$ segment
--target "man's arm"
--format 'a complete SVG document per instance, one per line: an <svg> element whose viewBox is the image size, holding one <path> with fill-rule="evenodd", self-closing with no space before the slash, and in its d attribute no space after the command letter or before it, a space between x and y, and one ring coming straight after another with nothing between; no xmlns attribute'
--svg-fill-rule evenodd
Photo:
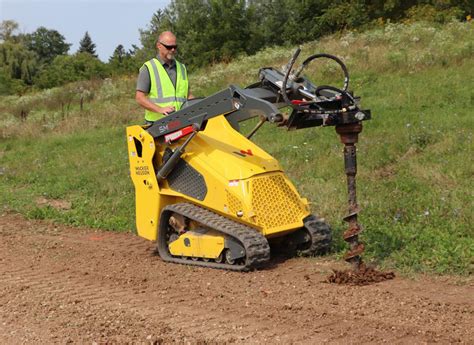
<svg viewBox="0 0 474 345"><path fill-rule="evenodd" d="M191 91L191 89L192 88L188 87L188 100L193 99L195 98Z"/></svg>
<svg viewBox="0 0 474 345"><path fill-rule="evenodd" d="M160 113L164 115L168 115L168 113L175 111L175 108L170 106L166 107L161 107L153 103L147 98L147 94L143 91L137 90L136 93L135 99L139 105L148 110L153 112Z"/></svg>
<svg viewBox="0 0 474 345"><path fill-rule="evenodd" d="M155 104L148 99L147 96L150 91L151 83L149 73L147 67L143 66L139 71L139 75L137 81L136 94L135 99L138 104L142 107L150 111L163 114L164 115L168 115L168 113L174 111L174 107L161 107Z"/></svg>

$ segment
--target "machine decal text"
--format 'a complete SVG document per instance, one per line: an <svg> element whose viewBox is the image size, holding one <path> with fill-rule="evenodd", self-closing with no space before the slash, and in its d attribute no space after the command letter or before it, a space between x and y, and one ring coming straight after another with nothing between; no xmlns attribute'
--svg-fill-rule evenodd
<svg viewBox="0 0 474 345"><path fill-rule="evenodd" d="M150 175L150 174L148 166L136 166L135 169L135 174L138 175Z"/></svg>

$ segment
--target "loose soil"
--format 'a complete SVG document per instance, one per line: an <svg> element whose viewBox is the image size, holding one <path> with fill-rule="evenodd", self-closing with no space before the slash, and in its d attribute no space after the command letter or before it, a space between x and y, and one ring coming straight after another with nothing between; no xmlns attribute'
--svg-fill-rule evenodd
<svg viewBox="0 0 474 345"><path fill-rule="evenodd" d="M246 273L231 272L165 263L155 255L153 243L129 233L116 233L54 225L47 222L26 220L17 215L6 214L0 217L0 344L39 343L183 343L198 344L231 343L336 344L359 343L474 343L474 282L471 278L435 277L418 276L410 279L397 276L392 280L362 286L329 284L325 279L334 270L347 268L344 264L324 258L275 259L267 269Z"/></svg>
<svg viewBox="0 0 474 345"><path fill-rule="evenodd" d="M344 270L334 270L332 274L327 277L327 281L331 283L341 284L356 285L366 285L374 283L378 283L384 281L395 278L394 272L383 272L378 270L374 267L366 266L363 262L358 269L354 269L354 267Z"/></svg>

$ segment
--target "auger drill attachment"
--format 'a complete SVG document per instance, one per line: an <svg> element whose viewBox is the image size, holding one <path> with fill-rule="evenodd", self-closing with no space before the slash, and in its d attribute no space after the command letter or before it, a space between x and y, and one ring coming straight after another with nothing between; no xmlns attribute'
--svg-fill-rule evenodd
<svg viewBox="0 0 474 345"><path fill-rule="evenodd" d="M358 99L348 92L349 78L346 66L337 57L327 54L315 54L306 59L296 73L292 73L295 62L300 52L298 48L283 72L272 68L259 69L259 81L245 88L232 85L208 97L189 101L179 110L157 121L152 126L130 126L127 130L131 175L136 191L136 221L138 235L158 242L157 251L163 260L176 263L242 271L263 267L270 261L270 248L285 248L300 255L317 255L330 251L332 237L329 225L311 213L308 200L301 197L276 160L249 139L267 122L290 130L329 126L335 127L345 145L344 153L349 195L349 228L343 236L351 248L345 258L357 268L361 267L363 247L358 238L361 228L357 221L358 208L356 198L356 142L364 121L371 118L370 110L361 110ZM340 66L345 76L342 89L326 85L316 85L301 74L311 61L322 58L332 60ZM258 116L260 121L248 135L240 134L239 123ZM281 109L289 109L291 113L283 115Z"/></svg>
<svg viewBox="0 0 474 345"><path fill-rule="evenodd" d="M344 159L345 171L347 178L348 197L349 209L348 207L349 214L343 218L349 223L349 228L344 233L342 238L349 243L350 248L344 257L346 261L352 264L355 270L359 270L362 263L361 255L364 250L364 244L359 242L358 236L362 229L357 219L358 214L360 210L357 203L356 190L356 176L357 172L356 147L355 145L358 140L358 135L362 130L362 123L355 123L353 124L349 124L336 126L336 131L340 136L341 141L344 145Z"/></svg>
<svg viewBox="0 0 474 345"><path fill-rule="evenodd" d="M312 61L319 58L325 58L333 60L338 63L344 74L344 84L342 89L338 89L332 86L319 86L314 89L314 97L307 85L296 88L303 97L310 97L317 106L317 96L321 96L322 92L334 92L338 94L331 103L322 103L313 111L321 116L323 126L334 125L342 143L344 144L344 161L345 171L347 179L349 214L343 218L349 223L349 228L344 232L343 237L345 241L349 243L350 248L343 258L353 265L354 270L358 271L362 265L362 260L361 255L365 249L364 244L359 242L358 236L362 229L361 225L358 223L357 216L360 210L357 203L356 190L356 177L357 171L356 148L355 144L357 143L359 134L362 130L362 120L370 118L370 111L358 111L356 101L347 91L349 84L349 75L346 67L342 61L336 57L328 54L316 54L306 59L300 67L292 77L294 81L298 80L299 76L305 67ZM291 101L285 91L287 87L287 83L294 63L300 52L298 48L286 68L286 73L280 90L283 97L287 103L297 105L290 118L289 127L295 121L304 121L305 113L311 113L312 110L301 106L304 102ZM336 109L331 109L337 99L342 101ZM336 114L340 116L339 118L334 116L330 119L331 114ZM343 116L348 116L345 120L343 120ZM349 116L351 111L354 117ZM299 129L305 125L300 125Z"/></svg>

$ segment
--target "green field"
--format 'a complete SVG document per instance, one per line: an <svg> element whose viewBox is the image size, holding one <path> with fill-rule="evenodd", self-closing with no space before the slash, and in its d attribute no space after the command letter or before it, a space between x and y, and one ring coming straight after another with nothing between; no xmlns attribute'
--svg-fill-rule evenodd
<svg viewBox="0 0 474 345"><path fill-rule="evenodd" d="M419 23L408 25L390 25L362 33L349 33L330 37L303 45L303 57L316 52L326 52L340 56L347 64L352 77L351 88L362 100L363 107L372 110L373 120L365 122L358 146L358 197L362 210L359 219L365 229L362 238L366 245L366 257L382 266L395 268L403 272L424 272L468 275L474 272L473 183L474 82L474 31L472 23L454 23L441 26ZM128 172L125 125L142 122L142 112L134 103L134 76L111 81L84 83L92 90L82 112L76 99L72 99L68 107L54 106L58 89L21 97L0 97L0 204L4 212L19 212L31 218L48 219L67 224L88 226L117 231L134 231L134 191ZM335 256L340 257L346 247L340 236L347 226L341 219L346 213L346 189L341 144L333 128L317 128L288 132L268 124L255 135L254 140L280 162L301 193L311 201L313 211L331 224L335 233ZM232 84L244 86L257 80L258 68L268 66L279 67L286 63L295 47L278 47L226 64L217 65L192 73L192 92L203 97ZM340 83L339 71L331 64L315 64L308 73L317 84ZM30 102L31 111L25 121L16 116L22 102ZM51 200L65 201L66 207L52 207ZM243 132L250 131L252 123L242 125Z"/></svg>

